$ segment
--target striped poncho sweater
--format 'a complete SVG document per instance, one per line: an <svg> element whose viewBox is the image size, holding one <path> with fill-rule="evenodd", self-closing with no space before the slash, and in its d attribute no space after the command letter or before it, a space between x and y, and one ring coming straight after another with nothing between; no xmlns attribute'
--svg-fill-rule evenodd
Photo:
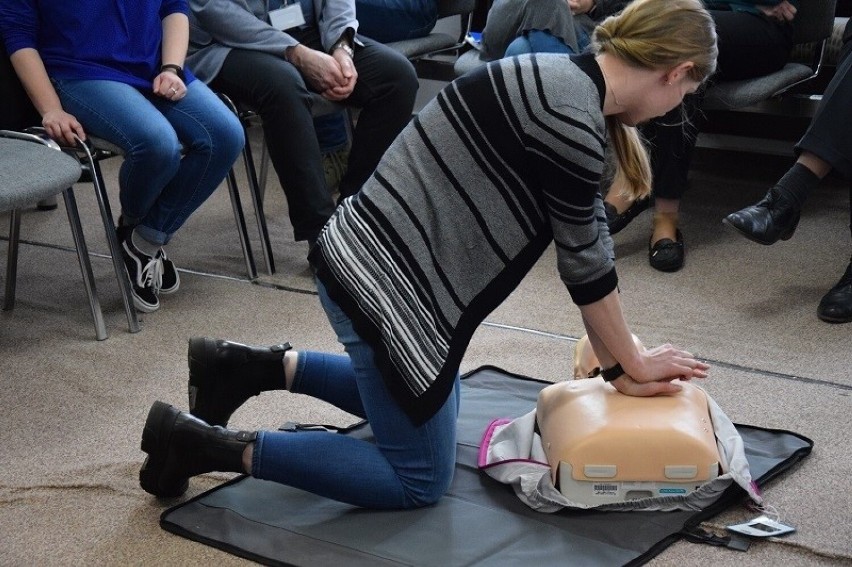
<svg viewBox="0 0 852 567"><path fill-rule="evenodd" d="M425 421L442 405L451 390L462 357L476 328L517 286L551 242L555 240L559 274L576 305L598 301L617 287L612 247L598 186L604 165L605 127L602 111L604 80L593 56L537 55L496 61L453 82L428 104L396 139L360 193L341 204L322 232L309 257L331 298L347 313L359 335L373 346L376 363L394 397L416 425Z"/></svg>

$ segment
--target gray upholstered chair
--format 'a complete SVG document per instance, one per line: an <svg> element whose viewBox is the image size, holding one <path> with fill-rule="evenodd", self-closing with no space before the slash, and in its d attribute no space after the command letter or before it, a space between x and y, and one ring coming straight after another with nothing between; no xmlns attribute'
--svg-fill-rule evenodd
<svg viewBox="0 0 852 567"><path fill-rule="evenodd" d="M438 7L438 19L459 16L461 20L460 25L460 36L455 36L439 31L434 31L424 37L391 42L386 44L404 55L410 60L415 61L426 57L458 50L464 46L464 38L470 30L471 19L478 0L439 0Z"/></svg>
<svg viewBox="0 0 852 567"><path fill-rule="evenodd" d="M711 83L707 90L703 105L704 110L730 110L744 108L766 100L778 97L800 84L816 77L824 60L826 42L831 37L834 24L836 0L809 0L800 3L795 23L793 40L795 45L791 61L778 71L765 76L744 80ZM488 62L478 50L470 49L461 54L454 65L455 76L460 76Z"/></svg>
<svg viewBox="0 0 852 567"><path fill-rule="evenodd" d="M783 68L771 74L751 79L711 83L707 90L703 105L705 110L734 110L748 107L760 102L779 97L797 86L816 77L820 70L825 56L827 42L831 36L834 26L836 0L808 0L800 3L794 24L793 40L794 44L793 57Z"/></svg>
<svg viewBox="0 0 852 567"><path fill-rule="evenodd" d="M95 283L72 186L80 177L82 169L79 162L65 153L53 142L31 134L0 130L0 211L11 211L3 311L12 310L15 304L21 213L23 208L59 194L63 196L85 288L95 325L97 340L105 340L108 336L96 291Z"/></svg>

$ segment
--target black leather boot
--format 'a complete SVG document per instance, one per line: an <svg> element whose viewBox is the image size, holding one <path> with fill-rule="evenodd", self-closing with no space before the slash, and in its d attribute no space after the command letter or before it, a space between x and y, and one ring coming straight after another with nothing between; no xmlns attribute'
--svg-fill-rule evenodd
<svg viewBox="0 0 852 567"><path fill-rule="evenodd" d="M151 407L144 427L141 448L148 455L139 473L141 487L148 493L161 497L174 497L182 495L187 490L189 477L209 472L244 472L242 461L243 453L247 445L255 441L257 432L233 431L217 426L211 426L186 412L182 412L170 405L157 401Z"/></svg>
<svg viewBox="0 0 852 567"><path fill-rule="evenodd" d="M832 323L845 323L852 322L852 260L840 280L822 299L819 304L817 312L819 318L824 321Z"/></svg>
<svg viewBox="0 0 852 567"><path fill-rule="evenodd" d="M194 337L189 340L188 354L189 374L188 392L190 413L211 425L225 426L235 410L251 397L268 390L285 388L283 360L284 354L293 347L288 343L267 347L254 347L233 342L202 337Z"/></svg>
<svg viewBox="0 0 852 567"><path fill-rule="evenodd" d="M800 217L800 205L791 197L785 195L773 187L759 202L727 216L723 222L734 228L745 237L755 242L765 245L771 245L779 240L787 240L791 238L798 224Z"/></svg>

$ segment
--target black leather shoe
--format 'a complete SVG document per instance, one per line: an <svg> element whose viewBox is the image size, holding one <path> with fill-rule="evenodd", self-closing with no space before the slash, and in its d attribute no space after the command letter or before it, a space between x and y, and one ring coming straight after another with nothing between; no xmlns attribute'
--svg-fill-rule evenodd
<svg viewBox="0 0 852 567"><path fill-rule="evenodd" d="M852 322L852 263L851 261L840 281L831 289L827 293L820 301L817 311L818 317L825 322L834 323L845 323Z"/></svg>
<svg viewBox="0 0 852 567"><path fill-rule="evenodd" d="M178 410L170 405L157 401L151 407L144 427L141 448L148 455L139 472L140 486L148 493L161 497L178 497L187 490L189 477L208 472L243 472L242 457L246 446L256 440L257 432L233 431L217 426L211 426L187 413Z"/></svg>
<svg viewBox="0 0 852 567"><path fill-rule="evenodd" d="M660 271L667 272L674 272L679 270L683 267L685 260L685 248L681 231L677 229L676 234L676 241L666 238L660 240L652 245L649 241L649 262L652 267Z"/></svg>
<svg viewBox="0 0 852 567"><path fill-rule="evenodd" d="M800 208L793 200L782 195L776 195L771 189L760 202L728 215L723 221L748 239L764 245L771 245L779 240L787 240L792 237L800 219Z"/></svg>
<svg viewBox="0 0 852 567"><path fill-rule="evenodd" d="M615 235L623 229L637 216L648 208L650 203L650 198L645 198L634 201L623 213L619 214L616 208L611 203L604 202L604 206L609 230L611 235Z"/></svg>
<svg viewBox="0 0 852 567"><path fill-rule="evenodd" d="M249 398L269 389L284 389L285 380L282 360L286 351L291 350L291 345L286 343L269 347L254 347L233 342L202 337L194 337L189 340L188 352L189 380L188 384L189 410L191 414L212 425L225 426L233 413Z"/></svg>

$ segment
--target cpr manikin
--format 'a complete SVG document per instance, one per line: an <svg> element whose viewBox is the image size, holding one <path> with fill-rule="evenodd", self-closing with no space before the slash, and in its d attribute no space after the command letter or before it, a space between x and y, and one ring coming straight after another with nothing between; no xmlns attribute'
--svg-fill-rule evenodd
<svg viewBox="0 0 852 567"><path fill-rule="evenodd" d="M623 510L698 510L710 504L734 481L746 490L756 503L761 499L753 488L739 433L718 405L700 388L689 382L679 382L683 389L676 394L647 397L626 396L599 377L600 365L587 338L583 337L577 344L574 355L574 379L551 384L540 390L535 410L514 419L494 419L485 432L480 449L479 465L489 476L513 486L516 493L527 505L539 511L552 512L566 507ZM637 348L645 349L640 340L633 336Z"/></svg>
<svg viewBox="0 0 852 567"><path fill-rule="evenodd" d="M554 485L569 499L590 504L598 504L677 494L687 494L718 475L720 458L704 391L688 382L682 383L682 390L676 394L647 397L634 397L623 394L599 378L561 382L544 388L539 395L536 411L544 451L551 469ZM575 347L575 377L592 376L601 367L585 335ZM637 348L644 349L638 338L633 336Z"/></svg>

